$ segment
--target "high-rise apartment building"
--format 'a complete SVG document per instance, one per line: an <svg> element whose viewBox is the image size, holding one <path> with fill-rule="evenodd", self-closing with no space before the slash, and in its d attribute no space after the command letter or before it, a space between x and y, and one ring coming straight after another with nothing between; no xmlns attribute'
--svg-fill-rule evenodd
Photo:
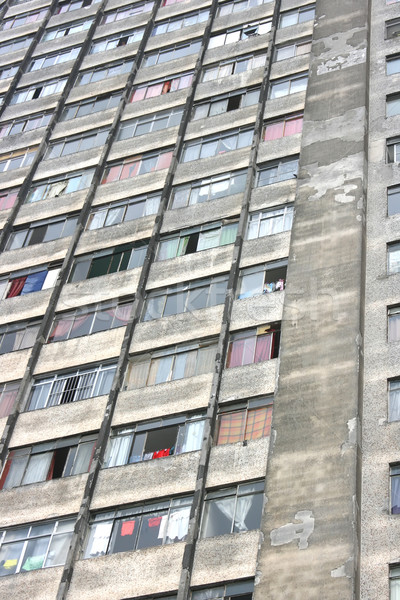
<svg viewBox="0 0 400 600"><path fill-rule="evenodd" d="M0 597L22 600L224 600L400 600L400 28L400 0L274 0L35 0L3 3L0 8L0 420Z"/></svg>

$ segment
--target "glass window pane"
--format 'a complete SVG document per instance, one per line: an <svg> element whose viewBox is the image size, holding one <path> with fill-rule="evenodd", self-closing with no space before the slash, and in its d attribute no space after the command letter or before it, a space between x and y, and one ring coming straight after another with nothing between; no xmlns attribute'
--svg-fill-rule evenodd
<svg viewBox="0 0 400 600"><path fill-rule="evenodd" d="M232 523L234 515L235 503L235 498L232 497L215 500L205 502L202 532L202 537L206 538L231 533L232 529Z"/></svg>

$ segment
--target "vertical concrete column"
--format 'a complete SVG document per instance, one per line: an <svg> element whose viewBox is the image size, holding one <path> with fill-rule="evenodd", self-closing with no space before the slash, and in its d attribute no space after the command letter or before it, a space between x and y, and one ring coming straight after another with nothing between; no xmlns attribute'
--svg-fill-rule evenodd
<svg viewBox="0 0 400 600"><path fill-rule="evenodd" d="M274 412L273 436L267 473L266 506L263 522L264 542L260 549L255 599L280 600L284 597L293 600L349 600L355 598L358 548L357 531L357 433L360 381L360 353L362 322L363 252L365 167L365 140L367 65L368 3L357 0L318 0L301 151L294 224L292 232L282 331L280 372Z"/></svg>

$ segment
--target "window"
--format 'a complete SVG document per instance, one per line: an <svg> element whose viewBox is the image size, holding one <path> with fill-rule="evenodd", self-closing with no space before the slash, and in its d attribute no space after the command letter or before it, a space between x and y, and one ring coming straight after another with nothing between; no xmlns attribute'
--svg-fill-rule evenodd
<svg viewBox="0 0 400 600"><path fill-rule="evenodd" d="M386 116L388 117L395 116L400 114L400 94L396 93L398 94L393 94L386 97Z"/></svg>
<svg viewBox="0 0 400 600"><path fill-rule="evenodd" d="M154 500L141 504L95 515L91 525L87 545L84 554L84 558L91 558L104 555L173 543L185 540L188 531L190 512L193 496L185 496L160 501Z"/></svg>
<svg viewBox="0 0 400 600"><path fill-rule="evenodd" d="M274 99L279 98L299 92L305 91L307 88L308 78L308 74L301 74L297 75L294 75L271 82L270 86L269 99Z"/></svg>
<svg viewBox="0 0 400 600"><path fill-rule="evenodd" d="M392 216L392 215L400 213L400 186L395 186L397 187L388 188L387 192L388 210L388 216Z"/></svg>
<svg viewBox="0 0 400 600"><path fill-rule="evenodd" d="M31 87L20 90L15 92L10 101L10 105L18 104L35 99L46 97L50 95L62 92L65 86L66 82L66 78L62 78L62 79L45 82Z"/></svg>
<svg viewBox="0 0 400 600"><path fill-rule="evenodd" d="M230 76L230 75L242 73L259 67L264 67L265 64L266 54L258 54L256 55L248 55L223 61L215 65L212 65L203 69L202 82L210 81Z"/></svg>
<svg viewBox="0 0 400 600"><path fill-rule="evenodd" d="M0 210L6 210L13 207L17 199L18 194L19 192L19 188L15 188L10 190L0 191Z"/></svg>
<svg viewBox="0 0 400 600"><path fill-rule="evenodd" d="M65 121L84 116L112 108L115 108L119 104L121 97L121 92L103 95L81 101L77 103L65 106L61 116L61 121Z"/></svg>
<svg viewBox="0 0 400 600"><path fill-rule="evenodd" d="M6 250L12 250L40 243L51 241L72 235L75 230L78 219L78 216L73 216L69 217L56 217L43 221L35 222L32 226L27 229L20 229L16 230L11 233L7 243Z"/></svg>
<svg viewBox="0 0 400 600"><path fill-rule="evenodd" d="M149 292L145 303L142 321L147 321L173 315L189 312L200 309L215 306L224 303L226 290L228 279L228 275L222 275L183 283L156 291Z"/></svg>
<svg viewBox="0 0 400 600"><path fill-rule="evenodd" d="M205 538L257 529L260 527L263 504L263 499L264 481L254 481L256 482L242 484L232 487L206 493L200 536Z"/></svg>
<svg viewBox="0 0 400 600"><path fill-rule="evenodd" d="M263 132L263 141L270 141L302 132L303 122L303 114L286 116L282 119L272 121L265 124Z"/></svg>
<svg viewBox="0 0 400 600"><path fill-rule="evenodd" d="M62 195L82 190L87 188L90 186L94 173L94 169L88 169L81 172L74 172L49 178L48 179L36 182L32 185L27 194L25 203L32 203L46 199L58 197Z"/></svg>
<svg viewBox="0 0 400 600"><path fill-rule="evenodd" d="M9 489L20 486L79 474L88 472L92 460L98 434L71 437L51 442L47 442L13 450L8 455L0 480L0 489Z"/></svg>
<svg viewBox="0 0 400 600"><path fill-rule="evenodd" d="M44 160L55 158L62 156L67 156L74 153L84 151L104 145L108 135L109 129L108 127L99 129L79 134L58 140L50 142L44 156Z"/></svg>
<svg viewBox="0 0 400 600"><path fill-rule="evenodd" d="M118 181L135 177L135 176L160 170L168 168L170 165L172 158L173 150L164 150L166 151L149 152L142 155L126 158L123 162L106 167L101 183L102 184Z"/></svg>
<svg viewBox="0 0 400 600"><path fill-rule="evenodd" d="M294 25L302 23L307 21L314 20L315 16L315 5L307 5L288 11L281 13L279 21L279 28L283 28Z"/></svg>
<svg viewBox="0 0 400 600"><path fill-rule="evenodd" d="M281 46L276 48L275 53L275 61L280 61L286 59L291 58L310 53L311 51L311 40L303 40L289 45Z"/></svg>
<svg viewBox="0 0 400 600"><path fill-rule="evenodd" d="M40 70L54 65L61 64L68 61L73 60L78 56L80 48L79 47L75 47L68 50L55 54L43 56L35 59L29 64L28 72Z"/></svg>
<svg viewBox="0 0 400 600"><path fill-rule="evenodd" d="M41 113L28 117L15 119L14 120L3 124L0 128L0 138L8 136L15 135L26 132L34 130L41 127L45 127L49 123L52 116L52 112L47 112Z"/></svg>
<svg viewBox="0 0 400 600"><path fill-rule="evenodd" d="M19 388L19 382L12 382L8 383L0 384L0 418L6 417L13 411L15 403Z"/></svg>
<svg viewBox="0 0 400 600"><path fill-rule="evenodd" d="M0 55L8 54L27 47L29 46L33 39L31 35L30 37L22 37L7 41L1 44L0 45Z"/></svg>
<svg viewBox="0 0 400 600"><path fill-rule="evenodd" d="M388 263L387 266L388 274L391 274L400 272L400 243L399 242L395 243L387 244L387 259Z"/></svg>
<svg viewBox="0 0 400 600"><path fill-rule="evenodd" d="M134 269L142 266L145 258L147 247L147 242L140 241L133 243L126 244L113 248L109 248L102 250L76 258L70 275L69 282L75 282L93 278L117 272Z"/></svg>
<svg viewBox="0 0 400 600"><path fill-rule="evenodd" d="M208 46L209 49L248 39L251 37L268 33L271 29L272 18L269 18L262 21L245 24L229 29L221 33L217 34L211 36Z"/></svg>
<svg viewBox="0 0 400 600"><path fill-rule="evenodd" d="M179 186L173 188L171 196L172 200L171 208L174 209L188 206L243 192L245 187L246 179L246 170L241 170L219 175L217 175Z"/></svg>
<svg viewBox="0 0 400 600"><path fill-rule="evenodd" d="M400 138L391 138L393 139L388 139L386 143L387 153L387 162L389 163L400 162Z"/></svg>
<svg viewBox="0 0 400 600"><path fill-rule="evenodd" d="M167 20L159 22L155 25L150 36L154 36L167 33L178 30L182 28L200 23L207 21L209 14L209 10L207 9L202 10L198 10L193 12L187 13L179 17L172 17Z"/></svg>
<svg viewBox="0 0 400 600"><path fill-rule="evenodd" d="M77 0L72 2L68 1L64 2L60 2L58 7L55 12L55 14L59 14L75 10L82 8L86 8L93 4L100 2L100 0Z"/></svg>
<svg viewBox="0 0 400 600"><path fill-rule="evenodd" d="M18 70L18 66L16 65L11 65L5 67L0 70L0 80L6 79L12 77L16 74Z"/></svg>
<svg viewBox="0 0 400 600"><path fill-rule="evenodd" d="M396 421L400 420L400 379L388 381L388 394L389 398L388 421Z"/></svg>
<svg viewBox="0 0 400 600"><path fill-rule="evenodd" d="M260 88L254 88L256 89L234 91L223 95L218 96L204 102L197 103L194 107L193 111L192 120L196 120L207 117L221 114L249 106L257 104L260 93Z"/></svg>
<svg viewBox="0 0 400 600"><path fill-rule="evenodd" d="M65 519L43 523L39 523L11 529L3 530L0 534L0 576L11 575L64 564L73 534L75 519Z"/></svg>
<svg viewBox="0 0 400 600"><path fill-rule="evenodd" d="M285 206L270 210L262 211L250 214L247 233L247 239L249 240L291 230L293 219L293 205L287 205Z"/></svg>
<svg viewBox="0 0 400 600"><path fill-rule="evenodd" d="M34 159L38 146L32 148L16 150L8 153L0 155L0 173L13 170L31 165Z"/></svg>
<svg viewBox="0 0 400 600"><path fill-rule="evenodd" d="M217 12L217 16L224 16L233 13L242 12L243 10L247 10L259 5L266 3L267 0L235 0L231 2L226 2L220 5Z"/></svg>
<svg viewBox="0 0 400 600"><path fill-rule="evenodd" d="M34 345L39 329L41 323L37 322L19 322L0 326L0 354L3 354L23 349L30 348Z"/></svg>
<svg viewBox="0 0 400 600"><path fill-rule="evenodd" d="M238 582L226 583L225 585L193 591L191 595L191 600L227 600L239 598L241 600L252 600L254 587L254 580L247 580Z"/></svg>
<svg viewBox="0 0 400 600"><path fill-rule="evenodd" d="M183 107L180 107L146 115L125 121L120 124L117 136L117 140L127 139L179 125L180 124L183 112Z"/></svg>
<svg viewBox="0 0 400 600"><path fill-rule="evenodd" d="M135 102L141 100L155 97L187 88L192 84L193 72L189 72L172 78L159 80L138 87L134 90L130 100L130 102Z"/></svg>
<svg viewBox="0 0 400 600"><path fill-rule="evenodd" d="M161 7L172 5L176 3L179 3L185 1L183 0L162 0L161 5Z"/></svg>
<svg viewBox="0 0 400 600"><path fill-rule="evenodd" d="M85 85L130 72L133 64L132 60L125 61L104 66L99 66L91 70L84 71L80 73L77 77L75 84L77 86Z"/></svg>
<svg viewBox="0 0 400 600"><path fill-rule="evenodd" d="M299 157L286 157L276 161L272 161L264 165L259 167L257 178L257 187L260 187L292 179L297 177L298 165Z"/></svg>
<svg viewBox="0 0 400 600"><path fill-rule="evenodd" d="M55 317L48 339L48 343L71 339L78 337L90 335L101 331L105 331L127 325L131 311L133 302L122 302L110 301L87 307L79 308L73 311L67 312Z"/></svg>
<svg viewBox="0 0 400 600"><path fill-rule="evenodd" d="M160 240L156 261L160 261L190 254L204 250L234 243L236 238L238 219L227 219L224 221L192 228L189 230L184 230L178 234L173 234Z"/></svg>
<svg viewBox="0 0 400 600"><path fill-rule="evenodd" d="M129 7L124 6L114 11L106 13L102 18L100 23L101 25L110 23L121 20L124 20L134 15L149 12L151 11L154 5L154 1L144 1L146 2L136 3Z"/></svg>
<svg viewBox="0 0 400 600"><path fill-rule="evenodd" d="M47 12L47 8L45 8L40 10L17 15L10 18L4 19L0 26L0 30L8 30L16 28L26 24L29 24L43 19Z"/></svg>
<svg viewBox="0 0 400 600"><path fill-rule="evenodd" d="M391 514L400 514L400 465L390 465L390 472L391 494Z"/></svg>
<svg viewBox="0 0 400 600"><path fill-rule="evenodd" d="M183 146L181 162L183 163L209 157L217 156L224 153L251 145L253 137L253 128L238 128L238 129L194 140L195 141L185 142Z"/></svg>
<svg viewBox="0 0 400 600"><path fill-rule="evenodd" d="M124 200L116 203L112 203L95 209L91 212L86 229L91 230L98 229L104 227L108 227L122 222L134 220L146 216L156 214L158 211L161 195L157 194L148 194Z"/></svg>
<svg viewBox="0 0 400 600"><path fill-rule="evenodd" d="M272 418L273 404L273 398L269 397L251 399L230 405L222 405L219 411L218 420L218 429L216 445L221 445L249 440L259 439L270 435Z"/></svg>
<svg viewBox="0 0 400 600"><path fill-rule="evenodd" d="M104 462L104 468L112 467L150 460L172 455L176 455L201 449L204 425L204 414L191 416L184 415L161 418L153 421L138 424L134 426L116 430L112 432L106 452Z"/></svg>
<svg viewBox="0 0 400 600"><path fill-rule="evenodd" d="M71 372L58 374L41 378L35 380L28 400L27 411L31 411L54 406L61 405L108 394L110 391L116 368L116 364L100 364L100 365L79 369Z"/></svg>
<svg viewBox="0 0 400 600"><path fill-rule="evenodd" d="M46 30L43 35L41 41L46 41L55 39L63 37L84 31L88 30L93 22L93 17L88 19L80 22L76 22L57 28Z"/></svg>
<svg viewBox="0 0 400 600"><path fill-rule="evenodd" d="M60 270L60 266L46 267L38 267L36 266L29 269L22 270L0 279L0 299L6 299L29 294L38 291L54 287Z"/></svg>
<svg viewBox="0 0 400 600"><path fill-rule="evenodd" d="M226 367L230 368L267 361L278 357L279 353L280 329L280 323L271 324L260 326L255 329L247 330L232 334L229 342Z"/></svg>
<svg viewBox="0 0 400 600"><path fill-rule="evenodd" d="M389 565L389 576L390 596L390 600L399 600L400 596L400 565ZM390 2L387 0L387 3L391 3L399 0L393 0Z"/></svg>
<svg viewBox="0 0 400 600"><path fill-rule="evenodd" d="M400 340L400 306L396 306L388 309L388 342L395 342Z"/></svg>
<svg viewBox="0 0 400 600"><path fill-rule="evenodd" d="M386 39L390 39L398 37L400 34L400 19L396 19L386 22Z"/></svg>
<svg viewBox="0 0 400 600"><path fill-rule="evenodd" d="M171 47L163 48L148 54L144 56L141 67L146 67L151 66L198 53L201 46L201 40L177 44Z"/></svg>
<svg viewBox="0 0 400 600"><path fill-rule="evenodd" d="M204 340L196 343L182 344L143 355L143 354L132 357L129 360L125 382L124 389L136 389L168 382L212 372L214 366L217 343L216 339Z"/></svg>
<svg viewBox="0 0 400 600"><path fill-rule="evenodd" d="M144 28L139 28L126 32L120 32L110 37L100 39L93 42L90 49L89 54L93 54L106 51L109 51L116 48L128 45L133 43L138 42L143 38Z"/></svg>
<svg viewBox="0 0 400 600"><path fill-rule="evenodd" d="M238 298L242 299L255 296L261 294L266 294L283 290L285 286L287 266L287 259L285 259L243 269L240 273L239 280L239 293Z"/></svg>
<svg viewBox="0 0 400 600"><path fill-rule="evenodd" d="M388 57L386 59L386 71L387 75L391 75L393 74L400 73L400 55L394 55L396 56Z"/></svg>

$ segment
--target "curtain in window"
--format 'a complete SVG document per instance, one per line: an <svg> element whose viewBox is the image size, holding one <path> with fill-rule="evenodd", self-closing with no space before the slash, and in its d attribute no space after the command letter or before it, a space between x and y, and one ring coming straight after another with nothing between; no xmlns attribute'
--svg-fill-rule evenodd
<svg viewBox="0 0 400 600"><path fill-rule="evenodd" d="M16 455L15 452L11 452L5 466L3 473L2 480L4 477L4 482L1 489L9 489L21 485L21 481L29 458L29 454L27 452L20 456Z"/></svg>
<svg viewBox="0 0 400 600"><path fill-rule="evenodd" d="M390 583L390 600L400 600L400 579L395 579L397 580L391 580Z"/></svg>
<svg viewBox="0 0 400 600"><path fill-rule="evenodd" d="M391 477L391 510L392 514L400 514L400 477Z"/></svg>
<svg viewBox="0 0 400 600"><path fill-rule="evenodd" d="M273 340L274 334L272 333L267 335L257 336L256 347L254 357L254 363L256 363L268 360L271 358L271 352L273 345Z"/></svg>
<svg viewBox="0 0 400 600"><path fill-rule="evenodd" d="M219 245L221 246L233 243L235 242L237 231L237 225L236 223L231 225L222 227L220 240Z"/></svg>
<svg viewBox="0 0 400 600"><path fill-rule="evenodd" d="M201 448L204 426L204 421L202 420L191 422L186 424L184 433L184 437L182 445L180 449L180 453L195 451Z"/></svg>
<svg viewBox="0 0 400 600"><path fill-rule="evenodd" d="M56 268L58 269L53 269L49 271L48 271L41 289L46 289L54 287L55 284L59 273L60 272L60 268Z"/></svg>
<svg viewBox="0 0 400 600"><path fill-rule="evenodd" d="M60 535L55 535L52 540L46 560L45 566L47 567L60 565L64 565L67 555L72 535L72 532L68 532Z"/></svg>
<svg viewBox="0 0 400 600"><path fill-rule="evenodd" d="M400 420L400 386L399 389L390 390L389 397L389 421L396 421Z"/></svg>
<svg viewBox="0 0 400 600"><path fill-rule="evenodd" d="M33 292L40 291L42 288L47 275L47 270L45 270L40 272L32 274L28 276L21 292L21 295L25 295Z"/></svg>
<svg viewBox="0 0 400 600"><path fill-rule="evenodd" d="M56 341L64 339L67 335L71 327L71 318L67 319L61 319L55 322L52 330L49 337L49 342Z"/></svg>
<svg viewBox="0 0 400 600"><path fill-rule="evenodd" d="M106 552L113 525L112 520L111 522L99 523L94 523L91 528L90 535L87 547L85 553L84 557L89 558L104 555Z"/></svg>
<svg viewBox="0 0 400 600"><path fill-rule="evenodd" d="M8 298L12 298L20 295L24 287L25 283L27 279L27 275L19 278L15 279L11 282L11 285L6 297Z"/></svg>
<svg viewBox="0 0 400 600"><path fill-rule="evenodd" d="M11 390L9 391L5 391L2 395L0 401L0 418L6 417L11 413L17 393L17 390Z"/></svg>
<svg viewBox="0 0 400 600"><path fill-rule="evenodd" d="M234 443L243 440L244 431L245 429L246 411L243 410L228 414L221 415L219 421L219 427L217 445L221 445L229 443Z"/></svg>
<svg viewBox="0 0 400 600"><path fill-rule="evenodd" d="M190 507L180 509L176 509L170 512L166 529L162 531L165 521L161 524L159 533L159 537L161 537L163 533L167 539L165 543L170 543L176 541L180 541L184 539L187 534L189 523L190 511Z"/></svg>
<svg viewBox="0 0 400 600"><path fill-rule="evenodd" d="M400 314L398 315L394 315L389 317L388 330L388 338L390 342L400 340Z"/></svg>
<svg viewBox="0 0 400 600"><path fill-rule="evenodd" d="M47 537L34 540L28 541L24 557L24 560L21 568L21 572L36 570L42 568L44 561L45 555L47 551L49 540L50 539Z"/></svg>
<svg viewBox="0 0 400 600"><path fill-rule="evenodd" d="M22 483L23 485L42 481L46 480L50 467L53 457L53 452L46 452L46 453L35 455L31 455Z"/></svg>
<svg viewBox="0 0 400 600"><path fill-rule="evenodd" d="M249 411L246 425L246 429L244 439L248 440L251 439L258 439L270 435L271 424L272 418L272 407L262 407Z"/></svg>
<svg viewBox="0 0 400 600"><path fill-rule="evenodd" d="M171 163L173 151L169 152L168 152L161 154L158 160L156 170L160 170L169 167Z"/></svg>
<svg viewBox="0 0 400 600"><path fill-rule="evenodd" d="M300 118L292 119L286 121L285 126L285 131L284 135L289 136L297 133L301 133L303 124L303 117L298 117Z"/></svg>
<svg viewBox="0 0 400 600"><path fill-rule="evenodd" d="M216 348L215 346L212 346L204 348L200 348L197 353L196 375L212 372L214 364Z"/></svg>
<svg viewBox="0 0 400 600"><path fill-rule="evenodd" d="M134 389L141 388L146 386L148 372L149 370L149 361L145 361L147 362L135 363L131 365L127 381L127 385L128 389Z"/></svg>
<svg viewBox="0 0 400 600"><path fill-rule="evenodd" d="M251 508L253 501L253 496L247 496L238 498L236 508L234 520L234 531L237 532L246 531L250 528L246 524L246 519Z"/></svg>
<svg viewBox="0 0 400 600"><path fill-rule="evenodd" d="M88 472L91 460L95 446L95 442L86 442L88 443L83 443L78 446L73 467L71 471L71 475L74 475Z"/></svg>
<svg viewBox="0 0 400 600"><path fill-rule="evenodd" d="M227 367L230 368L242 365L242 361L244 346L244 340L237 340L230 343L228 351Z"/></svg>
<svg viewBox="0 0 400 600"><path fill-rule="evenodd" d="M267 126L265 130L264 139L264 141L271 141L283 137L284 122L279 122L277 123L273 123Z"/></svg>
<svg viewBox="0 0 400 600"><path fill-rule="evenodd" d="M107 452L107 457L105 462L105 466L110 467L128 464L129 451L131 446L132 440L132 435L125 435L111 438L109 448Z"/></svg>
<svg viewBox="0 0 400 600"><path fill-rule="evenodd" d="M21 335L21 339L22 338L20 343L19 348L29 348L33 346L38 332L38 326L34 326L36 327L27 327L27 329L17 333Z"/></svg>

